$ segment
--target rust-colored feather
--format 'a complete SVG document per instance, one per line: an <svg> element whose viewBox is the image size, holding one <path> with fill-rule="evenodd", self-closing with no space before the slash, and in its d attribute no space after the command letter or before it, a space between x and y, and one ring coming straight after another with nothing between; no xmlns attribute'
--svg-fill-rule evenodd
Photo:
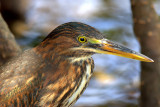
<svg viewBox="0 0 160 107"><path fill-rule="evenodd" d="M27 50L17 57L14 58L2 67L0 67L0 107L10 106L25 107L40 106L44 106L48 107L52 106L65 107L72 105L79 97L82 93L86 87L91 77L94 65L93 60L90 56L94 53L90 52L90 53L83 51L73 51L69 50L70 48L79 47L83 45L77 41L77 36L82 35L92 36L94 37L100 33L94 29L87 25L80 23L72 22L60 26L54 30L36 47L32 49ZM86 59L81 59L82 55L86 57ZM96 38L101 38L100 36ZM79 58L76 60L74 59Z"/></svg>

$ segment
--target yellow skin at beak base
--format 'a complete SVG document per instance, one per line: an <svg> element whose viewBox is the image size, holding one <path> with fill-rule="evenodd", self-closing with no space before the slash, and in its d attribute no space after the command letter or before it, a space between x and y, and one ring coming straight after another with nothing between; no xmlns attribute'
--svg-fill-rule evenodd
<svg viewBox="0 0 160 107"><path fill-rule="evenodd" d="M146 56L134 51L127 48L121 45L115 43L106 39L102 40L98 40L94 38L89 38L89 42L93 44L99 44L102 46L100 47L99 47L96 49L95 50L96 53L100 53L107 54L115 55L119 56L133 59L142 61L147 62L154 62L153 60ZM124 51L123 49L124 47ZM130 51L127 51L128 50Z"/></svg>

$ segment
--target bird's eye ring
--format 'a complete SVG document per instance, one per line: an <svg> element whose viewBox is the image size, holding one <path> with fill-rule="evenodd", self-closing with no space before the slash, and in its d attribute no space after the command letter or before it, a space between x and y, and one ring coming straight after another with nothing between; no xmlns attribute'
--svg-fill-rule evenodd
<svg viewBox="0 0 160 107"><path fill-rule="evenodd" d="M85 36L79 36L78 39L79 42L83 43L87 42L87 38L86 40Z"/></svg>

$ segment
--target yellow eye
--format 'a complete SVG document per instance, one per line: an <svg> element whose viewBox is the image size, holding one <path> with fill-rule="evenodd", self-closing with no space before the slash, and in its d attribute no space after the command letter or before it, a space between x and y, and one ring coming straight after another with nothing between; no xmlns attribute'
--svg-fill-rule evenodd
<svg viewBox="0 0 160 107"><path fill-rule="evenodd" d="M83 43L87 42L87 38L86 40L85 36L79 36L78 39L79 42Z"/></svg>

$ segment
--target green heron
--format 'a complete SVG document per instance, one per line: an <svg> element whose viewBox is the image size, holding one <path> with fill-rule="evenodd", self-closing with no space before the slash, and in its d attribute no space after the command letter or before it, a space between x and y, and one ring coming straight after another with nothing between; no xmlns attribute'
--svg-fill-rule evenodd
<svg viewBox="0 0 160 107"><path fill-rule="evenodd" d="M59 26L50 33L39 45L32 49L24 51L24 52L10 61L0 68L0 107L6 106L13 107L13 106L22 107L26 106L28 107L33 106L52 107L66 107L70 106L76 102L87 86L93 72L94 62L91 56L97 53L111 54L125 57L148 62L153 62L153 60L141 54L127 48L123 46L103 38L102 34L92 27L88 25L82 23L76 22L69 22Z"/></svg>

